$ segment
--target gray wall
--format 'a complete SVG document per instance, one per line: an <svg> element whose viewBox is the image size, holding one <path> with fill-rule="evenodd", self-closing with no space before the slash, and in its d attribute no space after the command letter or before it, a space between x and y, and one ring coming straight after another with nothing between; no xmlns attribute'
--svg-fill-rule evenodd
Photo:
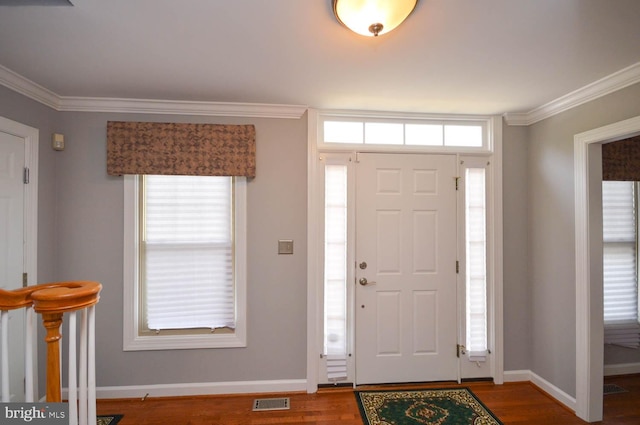
<svg viewBox="0 0 640 425"><path fill-rule="evenodd" d="M528 208L527 162L528 154L528 129L524 127L503 125L503 236L504 264L503 270L504 342L504 370L526 370L530 368L530 343L531 339L530 316L530 294L528 264L528 235L527 230Z"/></svg>
<svg viewBox="0 0 640 425"><path fill-rule="evenodd" d="M104 286L97 312L96 348L97 352L97 386L106 386L283 379L304 379L306 375L306 177L307 138L306 120L217 118L148 115L124 115L93 113L61 113L58 119L66 140L66 148L57 158L57 197L56 212L58 232L58 279L88 279L100 281ZM106 175L106 120L193 122L237 124L255 124L257 136L257 177L248 183L248 279L247 283L248 335L247 348L122 352L123 272L123 178ZM277 256L277 239L295 240L295 254L286 256Z"/></svg>
<svg viewBox="0 0 640 425"><path fill-rule="evenodd" d="M528 164L528 218L529 242L528 246L531 314L531 370L569 394L575 397L575 248L573 140L575 134L640 115L640 83L562 113L532 125L529 129Z"/></svg>

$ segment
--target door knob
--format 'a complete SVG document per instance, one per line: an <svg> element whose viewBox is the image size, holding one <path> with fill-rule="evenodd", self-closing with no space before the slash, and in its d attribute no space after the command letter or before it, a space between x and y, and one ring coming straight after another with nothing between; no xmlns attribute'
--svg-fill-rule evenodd
<svg viewBox="0 0 640 425"><path fill-rule="evenodd" d="M365 277L359 279L359 284L363 286L372 285L376 284L374 283L376 282L368 282L368 281Z"/></svg>

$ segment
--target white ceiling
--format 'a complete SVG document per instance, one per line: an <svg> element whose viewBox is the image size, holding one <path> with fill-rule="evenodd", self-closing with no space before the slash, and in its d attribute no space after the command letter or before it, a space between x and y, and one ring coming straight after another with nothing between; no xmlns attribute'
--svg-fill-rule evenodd
<svg viewBox="0 0 640 425"><path fill-rule="evenodd" d="M323 109L353 109L431 113L490 114L527 112L640 61L640 0L420 0L413 14L395 31L377 38L360 37L338 24L332 13L331 0L72 0L74 7L0 6L0 65L62 96L306 105Z"/></svg>

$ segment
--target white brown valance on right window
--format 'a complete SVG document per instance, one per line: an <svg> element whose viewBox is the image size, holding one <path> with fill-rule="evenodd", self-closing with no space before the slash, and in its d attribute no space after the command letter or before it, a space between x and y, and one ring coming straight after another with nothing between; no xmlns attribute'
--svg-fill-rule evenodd
<svg viewBox="0 0 640 425"><path fill-rule="evenodd" d="M255 177L256 159L255 127L251 125L231 125L109 121L107 125L107 171L109 175L142 174L171 175L229 176Z"/></svg>
<svg viewBox="0 0 640 425"><path fill-rule="evenodd" d="M603 180L608 181L640 181L640 136L634 137L602 145L602 158Z"/></svg>

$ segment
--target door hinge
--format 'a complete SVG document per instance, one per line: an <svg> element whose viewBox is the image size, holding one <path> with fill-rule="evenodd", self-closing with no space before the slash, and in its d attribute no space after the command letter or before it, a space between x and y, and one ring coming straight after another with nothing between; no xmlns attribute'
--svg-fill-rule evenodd
<svg viewBox="0 0 640 425"><path fill-rule="evenodd" d="M455 177L455 190L458 191L459 189L459 183L460 177Z"/></svg>
<svg viewBox="0 0 640 425"><path fill-rule="evenodd" d="M456 274L459 274L459 262L460 261L456 260Z"/></svg>
<svg viewBox="0 0 640 425"><path fill-rule="evenodd" d="M23 183L25 184L29 184L29 168L27 167L24 168L23 177Z"/></svg>
<svg viewBox="0 0 640 425"><path fill-rule="evenodd" d="M27 287L28 285L28 273L23 273L22 280L22 285L23 287Z"/></svg>

